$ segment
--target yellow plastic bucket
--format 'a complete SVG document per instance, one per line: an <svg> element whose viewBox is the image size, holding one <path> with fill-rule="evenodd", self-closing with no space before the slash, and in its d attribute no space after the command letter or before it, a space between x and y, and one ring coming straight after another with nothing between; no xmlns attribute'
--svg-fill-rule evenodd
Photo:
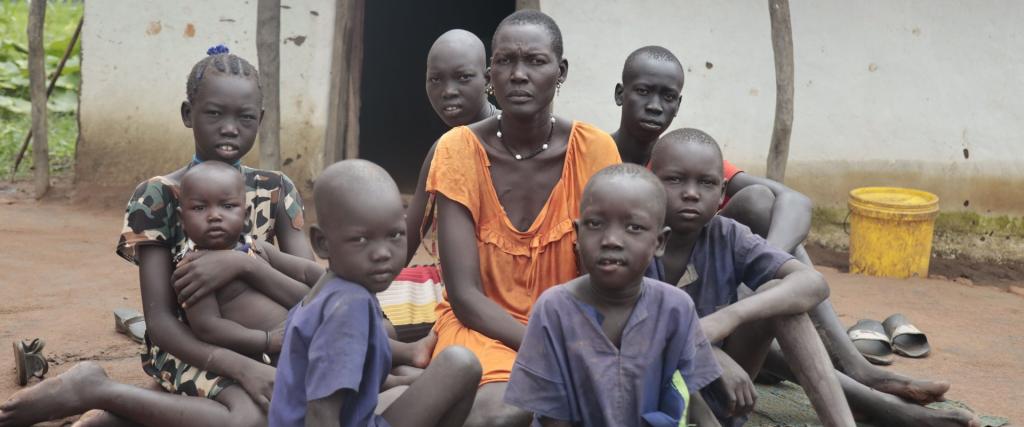
<svg viewBox="0 0 1024 427"><path fill-rule="evenodd" d="M938 197L931 193L919 190L893 187L865 187L852 190L849 195L848 205L850 210L850 271L854 273L897 278L918 277L927 277L931 252L935 218L938 213Z"/></svg>

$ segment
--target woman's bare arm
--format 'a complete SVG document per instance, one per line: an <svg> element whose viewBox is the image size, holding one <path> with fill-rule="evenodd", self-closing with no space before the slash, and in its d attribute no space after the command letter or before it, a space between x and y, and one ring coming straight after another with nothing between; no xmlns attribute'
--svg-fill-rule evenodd
<svg viewBox="0 0 1024 427"><path fill-rule="evenodd" d="M414 193L406 212L407 228L407 251L406 264L410 263L421 243L421 228L426 215L426 206L429 197L425 188L426 182L437 145L436 141L430 148L422 165Z"/></svg>
<svg viewBox="0 0 1024 427"><path fill-rule="evenodd" d="M455 315L464 325L489 337L500 341L512 349L518 349L525 333L525 326L521 324L496 303L485 296L482 290L479 255L472 216L465 207L438 193L438 241L443 275L448 296Z"/></svg>

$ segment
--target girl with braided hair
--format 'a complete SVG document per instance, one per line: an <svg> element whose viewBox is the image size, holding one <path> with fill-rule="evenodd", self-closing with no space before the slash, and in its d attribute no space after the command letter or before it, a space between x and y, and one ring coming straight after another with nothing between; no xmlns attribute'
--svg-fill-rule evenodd
<svg viewBox="0 0 1024 427"><path fill-rule="evenodd" d="M242 234L266 247L276 242L282 252L312 260L312 251L302 232L304 206L292 181L281 172L256 169L241 165L241 159L253 147L263 113L258 71L250 63L219 45L209 49L208 55L193 66L186 83L186 99L181 106L182 123L193 132L195 153L191 161L178 170L141 182L129 200L116 253L139 266L141 291L147 325L146 350L142 357L143 370L160 386L148 390L114 382L96 363L84 362L65 373L16 394L0 406L0 426L21 426L91 411L79 421L81 425L140 424L150 426L211 425L265 425L275 372L273 367L236 352L199 341L183 321L183 309L232 281L241 281L276 300L292 300L296 304L309 289L268 265L239 251L193 251L179 258L188 244L179 217L179 189L182 177L191 167L206 161L224 162L240 170L245 179L246 219ZM264 348L266 353L280 352L283 329L271 333L251 335L251 347Z"/></svg>

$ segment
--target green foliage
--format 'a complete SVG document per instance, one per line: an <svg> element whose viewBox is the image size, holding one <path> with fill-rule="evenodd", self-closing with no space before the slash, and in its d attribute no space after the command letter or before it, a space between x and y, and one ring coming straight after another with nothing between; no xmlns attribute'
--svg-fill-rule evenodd
<svg viewBox="0 0 1024 427"><path fill-rule="evenodd" d="M29 93L27 31L28 3L22 0L12 1L0 0L0 175L7 174L31 125L31 106ZM80 43L78 43L67 61L48 102L48 133L51 171L57 173L69 169L73 161L78 132L76 113L78 105L78 92L80 84ZM82 1L69 2L61 0L48 2L44 27L44 47L46 54L47 85L69 43L83 11ZM19 176L27 176L31 163L31 146L19 169Z"/></svg>

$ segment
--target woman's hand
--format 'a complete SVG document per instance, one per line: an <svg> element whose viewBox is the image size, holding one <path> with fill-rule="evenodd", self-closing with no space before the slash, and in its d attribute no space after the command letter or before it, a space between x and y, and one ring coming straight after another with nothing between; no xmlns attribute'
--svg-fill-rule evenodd
<svg viewBox="0 0 1024 427"><path fill-rule="evenodd" d="M171 279L179 304L187 308L200 299L214 292L241 275L245 270L247 263L252 261L251 257L241 252L233 250L201 250L191 252L185 256L174 271Z"/></svg>
<svg viewBox="0 0 1024 427"><path fill-rule="evenodd" d="M259 363L254 363L242 370L236 379L244 389L251 397L265 412L269 410L269 406L274 386L274 382L276 371L274 367Z"/></svg>

